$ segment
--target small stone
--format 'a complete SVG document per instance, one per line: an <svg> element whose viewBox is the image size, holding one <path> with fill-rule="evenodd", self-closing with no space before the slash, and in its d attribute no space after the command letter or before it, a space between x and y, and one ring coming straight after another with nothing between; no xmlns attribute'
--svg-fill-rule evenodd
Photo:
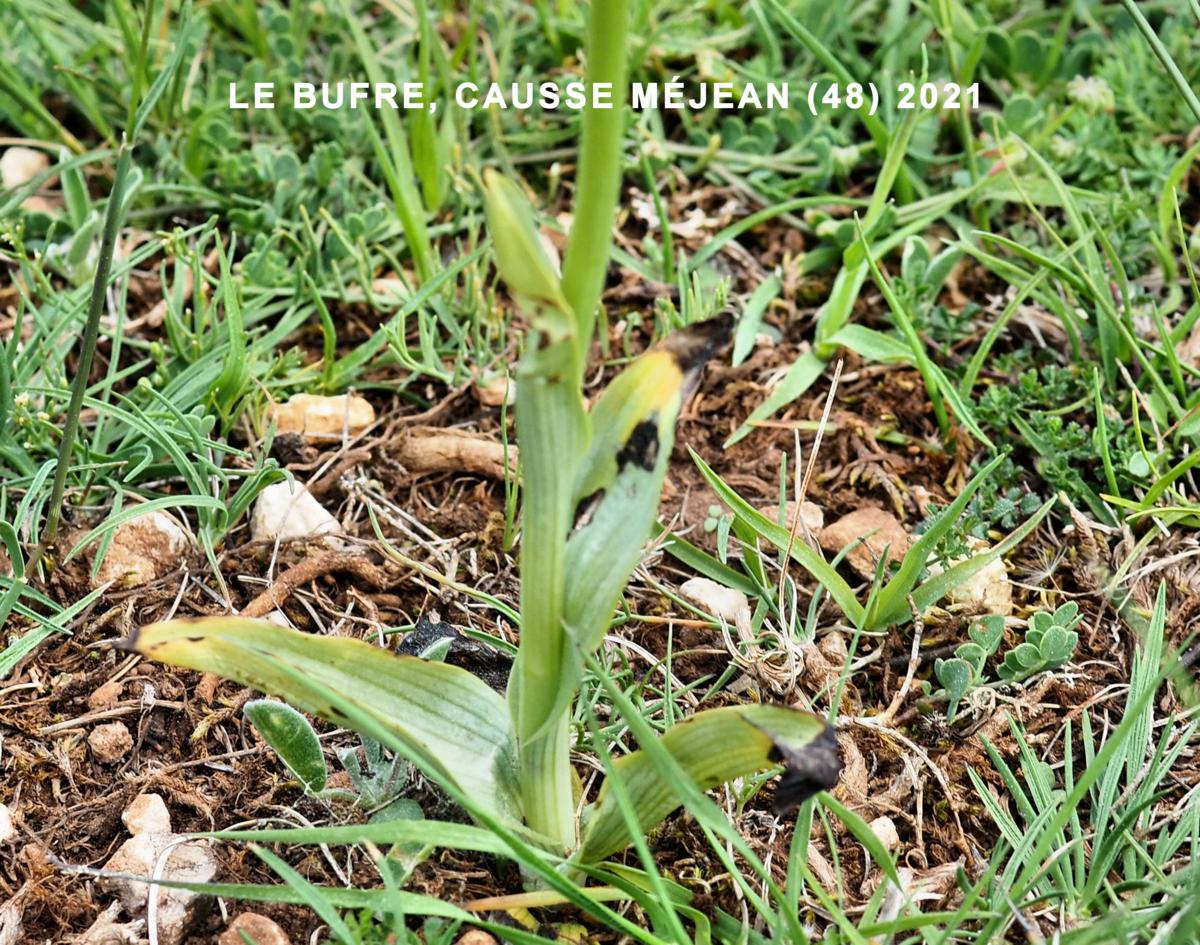
<svg viewBox="0 0 1200 945"><path fill-rule="evenodd" d="M494 408L513 405L515 401L515 384L505 372L495 376L479 378L473 386L476 397L482 406Z"/></svg>
<svg viewBox="0 0 1200 945"><path fill-rule="evenodd" d="M96 575L94 587L111 583L124 588L140 586L155 580L175 569L192 544L190 536L175 520L162 511L156 510L135 517L117 527Z"/></svg>
<svg viewBox="0 0 1200 945"><path fill-rule="evenodd" d="M133 738L124 723L118 721L98 726L88 736L88 743L97 760L106 764L114 764L124 759L133 747Z"/></svg>
<svg viewBox="0 0 1200 945"><path fill-rule="evenodd" d="M377 303L388 308L395 308L402 304L408 296L408 290L404 283L401 279L393 277L382 277L372 281L372 293Z"/></svg>
<svg viewBox="0 0 1200 945"><path fill-rule="evenodd" d="M456 941L455 945L497 945L495 938L485 931L478 929L469 929Z"/></svg>
<svg viewBox="0 0 1200 945"><path fill-rule="evenodd" d="M307 490L304 486L294 481L285 481L266 486L258 496L250 524L252 537L257 541L284 541L338 534L341 530L337 521Z"/></svg>
<svg viewBox="0 0 1200 945"><path fill-rule="evenodd" d="M8 806L4 804L0 804L0 843L6 843L14 837L16 832L11 811Z"/></svg>
<svg viewBox="0 0 1200 945"><path fill-rule="evenodd" d="M50 167L50 158L44 151L17 146L8 148L0 158L0 189L12 190L25 184Z"/></svg>
<svg viewBox="0 0 1200 945"><path fill-rule="evenodd" d="M144 833L171 833L171 824L169 812L161 796L152 792L137 795L120 816L132 836Z"/></svg>
<svg viewBox="0 0 1200 945"><path fill-rule="evenodd" d="M105 683L95 689L87 698L87 706L95 712L112 708L119 702L123 689L123 683L117 679Z"/></svg>
<svg viewBox="0 0 1200 945"><path fill-rule="evenodd" d="M181 837L167 833L141 833L126 841L105 865L105 871L147 877L153 876L157 867L159 878L188 883L207 883L216 875L217 862L207 841L197 840L182 841ZM179 945L209 902L203 895L186 890L159 886L157 890L157 932L161 945ZM118 896L127 913L140 916L146 914L150 888L145 882L117 877L106 877L100 880L101 886ZM166 861L159 867L158 860L164 856Z"/></svg>
<svg viewBox="0 0 1200 945"><path fill-rule="evenodd" d="M949 589L946 601L977 614L991 614L1009 617L1013 611L1012 587L1003 561L997 558L963 581ZM969 555L948 562L951 567L990 550L990 545L982 539L970 538L968 542ZM942 574L942 567L936 562L930 566L930 575Z"/></svg>
<svg viewBox="0 0 1200 945"><path fill-rule="evenodd" d="M244 940L240 932L244 932L256 945L291 945L289 937L275 922L265 916L250 911L238 915L218 938L217 945L244 945Z"/></svg>
<svg viewBox="0 0 1200 945"><path fill-rule="evenodd" d="M889 513L875 507L865 507L842 517L821 531L819 538L821 547L833 555L853 543L858 542L845 559L860 578L873 579L876 569L876 562L883 557L886 548L889 561L899 561L909 549L911 542L910 536L898 520Z"/></svg>
<svg viewBox="0 0 1200 945"><path fill-rule="evenodd" d="M375 422L376 416L373 406L365 399L356 395L323 396L298 393L283 404L272 405L268 417L275 422L279 434L299 434L310 442L331 442L356 437Z"/></svg>
<svg viewBox="0 0 1200 945"><path fill-rule="evenodd" d="M848 660L848 646L844 635L836 630L825 634L817 644L823 655L832 663L840 667L844 667Z"/></svg>
<svg viewBox="0 0 1200 945"><path fill-rule="evenodd" d="M747 596L743 592L729 588L709 579L697 577L688 580L679 589L681 595L707 612L733 625L740 626L744 623L748 625L751 615Z"/></svg>
<svg viewBox="0 0 1200 945"><path fill-rule="evenodd" d="M892 819L886 816L880 816L871 821L869 825L872 831L880 841L886 850L891 853L898 849L900 841L897 829Z"/></svg>

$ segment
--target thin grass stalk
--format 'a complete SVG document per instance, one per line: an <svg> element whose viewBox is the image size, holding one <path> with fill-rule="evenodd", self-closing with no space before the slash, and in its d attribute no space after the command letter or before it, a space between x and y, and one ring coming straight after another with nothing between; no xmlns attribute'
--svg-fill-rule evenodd
<svg viewBox="0 0 1200 945"><path fill-rule="evenodd" d="M91 292L85 327L80 346L80 357L66 413L56 461L55 474L48 506L47 520L41 541L27 564L27 571L31 571L51 544L56 540L71 457L78 432L81 412L97 345L99 330L125 198L125 188L131 163L131 148L124 137L118 153L114 182L109 197L97 266Z"/></svg>
<svg viewBox="0 0 1200 945"><path fill-rule="evenodd" d="M1122 0L1123 5L1155 55L1166 70L1185 102L1199 121L1200 119L1200 101L1161 40L1133 0ZM1193 1L1193 9L1197 8Z"/></svg>
<svg viewBox="0 0 1200 945"><path fill-rule="evenodd" d="M600 83L610 83L615 101L611 109L587 108L582 115L581 145L574 203L574 219L563 264L563 290L576 318L577 331L576 340L580 378L591 342L612 243L612 226L619 192L624 114L624 88L627 54L628 0L606 0L591 4L587 50L586 80L589 90Z"/></svg>

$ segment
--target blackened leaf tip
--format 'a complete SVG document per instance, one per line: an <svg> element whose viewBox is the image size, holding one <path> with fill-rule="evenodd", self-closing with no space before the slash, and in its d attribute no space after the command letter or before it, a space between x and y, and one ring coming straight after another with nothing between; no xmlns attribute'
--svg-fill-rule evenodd
<svg viewBox="0 0 1200 945"><path fill-rule="evenodd" d="M832 727L827 724L821 734L812 742L800 748L791 748L785 745L777 745L780 755L786 766L776 790L774 804L777 815L782 816L789 813L806 800L823 790L832 789L837 783L842 766L836 735Z"/></svg>
<svg viewBox="0 0 1200 945"><path fill-rule="evenodd" d="M696 371L718 352L729 344L732 338L734 320L733 311L726 309L713 318L690 325L669 335L660 343L662 348L672 355L683 373L688 374Z"/></svg>

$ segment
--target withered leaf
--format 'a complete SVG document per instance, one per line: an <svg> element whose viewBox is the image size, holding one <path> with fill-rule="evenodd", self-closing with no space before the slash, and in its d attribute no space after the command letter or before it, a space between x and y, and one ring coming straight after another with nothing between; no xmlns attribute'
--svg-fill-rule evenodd
<svg viewBox="0 0 1200 945"><path fill-rule="evenodd" d="M776 813L781 816L789 813L806 800L823 790L830 790L835 786L841 773L842 765L836 735L833 728L827 725L821 735L811 742L800 747L793 747L777 742L776 747L780 760L786 765L785 770L776 789L774 804Z"/></svg>

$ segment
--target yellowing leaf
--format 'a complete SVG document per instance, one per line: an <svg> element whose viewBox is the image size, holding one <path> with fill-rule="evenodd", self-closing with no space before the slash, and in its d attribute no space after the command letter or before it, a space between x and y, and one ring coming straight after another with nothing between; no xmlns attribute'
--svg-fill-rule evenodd
<svg viewBox="0 0 1200 945"><path fill-rule="evenodd" d="M668 730L659 741L697 786L705 790L784 762L786 770L776 793L777 808L786 811L817 792L834 786L841 767L834 732L821 717L786 707L763 704L730 706L701 712ZM638 750L615 761L613 777L619 778L634 807L640 831L648 831L682 804L670 781L645 750ZM622 849L631 842L629 826L606 782L596 802L586 810L580 862L595 862Z"/></svg>
<svg viewBox="0 0 1200 945"><path fill-rule="evenodd" d="M516 750L508 710L503 698L469 672L450 665L395 655L361 641L303 633L262 621L233 617L213 617L160 623L141 628L123 643L124 647L157 661L214 673L280 697L298 709L353 728L352 722L321 693L331 692L394 734L429 775L447 778L482 809L514 824L521 821L515 778Z"/></svg>

